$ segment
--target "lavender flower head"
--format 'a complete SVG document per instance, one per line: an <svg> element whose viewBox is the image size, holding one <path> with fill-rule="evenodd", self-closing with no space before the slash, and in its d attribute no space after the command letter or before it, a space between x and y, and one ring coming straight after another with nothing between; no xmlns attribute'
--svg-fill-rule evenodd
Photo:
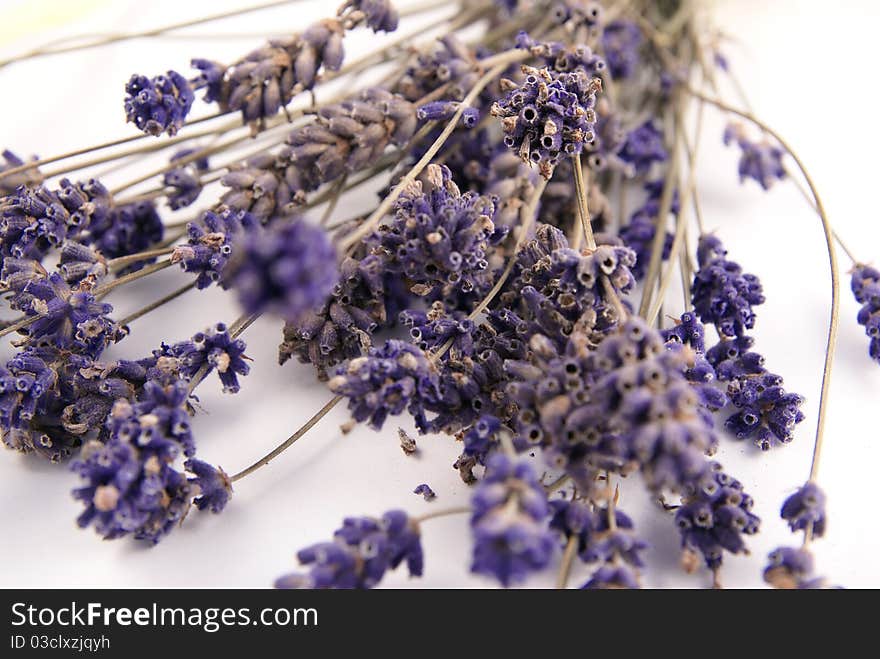
<svg viewBox="0 0 880 659"><path fill-rule="evenodd" d="M639 63L639 49L642 43L642 34L638 25L630 21L622 20L616 20L605 25L602 34L602 49L609 71L614 79L619 80L625 79L630 77Z"/></svg>
<svg viewBox="0 0 880 659"><path fill-rule="evenodd" d="M764 580L774 588L785 590L822 588L824 584L824 578L814 576L814 560L808 550L803 547L799 548L779 547L768 555L768 564L764 571Z"/></svg>
<svg viewBox="0 0 880 659"><path fill-rule="evenodd" d="M203 461L195 459L190 459L185 462L185 469L195 476L189 479L194 498L193 502L199 510L209 510L214 513L221 513L232 496L232 484L228 475L222 469L213 466Z"/></svg>
<svg viewBox="0 0 880 659"><path fill-rule="evenodd" d="M524 161L537 164L544 178L549 179L556 164L561 157L579 155L585 143L592 142L594 135L596 94L602 89L599 78L592 78L582 69L566 72L551 71L547 68L538 69L523 65L522 70L526 77L522 84L508 83L506 96L492 105L491 114L500 118L505 135L504 143Z"/></svg>
<svg viewBox="0 0 880 659"><path fill-rule="evenodd" d="M126 86L125 109L127 120L133 123L146 134L157 136L163 133L174 136L183 124L194 100L194 94L188 81L179 73L169 69L166 75L158 75L151 79L141 75L133 75Z"/></svg>
<svg viewBox="0 0 880 659"><path fill-rule="evenodd" d="M824 535L826 527L826 514L825 507L826 499L823 491L814 483L810 481L803 486L796 492L786 499L781 508L781 517L788 522L792 532L809 530L813 538L818 538Z"/></svg>
<svg viewBox="0 0 880 659"><path fill-rule="evenodd" d="M700 238L697 252L699 268L694 278L692 296L695 311L704 323L714 324L722 336L742 336L746 329L754 328L755 316L753 307L765 302L760 281L755 275L744 273L739 264L727 259L727 253L718 237L707 235Z"/></svg>
<svg viewBox="0 0 880 659"><path fill-rule="evenodd" d="M492 220L495 213L495 200L472 192L462 194L451 178L451 172L445 166L429 165L424 181L418 181L408 190L402 193L395 207L395 216L391 222L380 227L374 237L376 245L373 251L381 256L389 271L406 277L413 293L423 296L444 296L453 290L465 293L478 292L485 286L483 273L488 269L487 254L495 232L495 226Z"/></svg>
<svg viewBox="0 0 880 659"><path fill-rule="evenodd" d="M474 544L471 572L494 577L505 587L523 580L531 573L542 569L548 565L556 545L554 536L547 526L550 514L545 492L530 466L524 462L519 462L499 453L491 456L487 463L486 476L479 484L472 498L473 513L471 522Z"/></svg>
<svg viewBox="0 0 880 659"><path fill-rule="evenodd" d="M247 230L256 230L257 222L249 213L229 208L223 208L216 211L206 211L198 221L187 224L188 244L177 246L171 256L172 262L179 263L184 271L197 273L196 285L198 289L203 289L216 282L225 283L223 277L234 248Z"/></svg>
<svg viewBox="0 0 880 659"><path fill-rule="evenodd" d="M869 339L869 355L875 361L880 362L880 271L871 266L858 264L852 270L851 288L857 301L862 304L857 317L857 322L865 328L865 332Z"/></svg>
<svg viewBox="0 0 880 659"><path fill-rule="evenodd" d="M755 180L765 190L769 190L775 181L785 179L787 175L782 159L785 153L783 149L767 141L754 142L749 139L744 128L741 124L729 124L725 130L724 135L724 145L730 145L733 141L738 145L742 152L739 162L738 170L741 183L748 179Z"/></svg>
<svg viewBox="0 0 880 659"><path fill-rule="evenodd" d="M190 340L179 343L172 347L172 352L180 361L180 372L185 379L190 380L198 374L205 377L216 368L225 393L237 393L240 389L238 377L247 375L250 370L245 353L246 345L242 339L232 339L225 324L219 323L204 332L197 333Z"/></svg>
<svg viewBox="0 0 880 659"><path fill-rule="evenodd" d="M306 313L322 306L326 302L339 278L336 251L325 230L301 218L282 218L264 229L249 232L242 246L229 280L231 286L236 289L241 303L247 313L271 313L288 320L296 320Z"/></svg>
<svg viewBox="0 0 880 659"><path fill-rule="evenodd" d="M313 545L298 552L297 557L302 565L311 566L308 574L294 573L280 577L275 583L275 588L298 589L367 589L375 587L389 569L396 569L402 562L406 563L410 576L421 576L423 569L423 554L418 524L403 511L393 510L386 513L379 519L366 517L345 519L342 527L335 532L332 541Z"/></svg>

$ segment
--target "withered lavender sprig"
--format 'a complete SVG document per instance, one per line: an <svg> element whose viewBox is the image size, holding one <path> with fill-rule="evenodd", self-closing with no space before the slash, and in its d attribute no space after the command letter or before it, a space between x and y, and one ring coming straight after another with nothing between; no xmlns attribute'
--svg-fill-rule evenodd
<svg viewBox="0 0 880 659"><path fill-rule="evenodd" d="M292 573L281 577L275 581L275 588L300 589L368 589L376 586L388 570L394 569L405 562L410 576L422 576L424 562L419 525L403 511L391 510L378 519L369 517L345 518L342 527L336 530L332 541L316 544L299 551L297 557L301 565L310 566L308 574Z"/></svg>
<svg viewBox="0 0 880 659"><path fill-rule="evenodd" d="M177 246L172 253L171 258L172 262L179 263L185 272L197 273L196 285L200 290L213 284L228 285L223 279L226 266L239 243L247 230L256 230L258 223L248 212L222 207L216 211L205 211L199 219L187 225L188 240L186 244Z"/></svg>
<svg viewBox="0 0 880 659"><path fill-rule="evenodd" d="M506 587L522 581L531 574L541 570L548 565L554 553L556 542L554 535L549 529L550 510L545 492L530 465L523 461L518 461L498 452L488 460L485 477L481 480L472 498L473 511L471 525L474 544L471 571L475 573L493 577Z"/></svg>
<svg viewBox="0 0 880 659"><path fill-rule="evenodd" d="M158 75L152 78L136 74L132 76L125 88L126 94L124 105L127 120L135 125L146 134L157 136L163 133L174 136L181 127L192 106L195 96L188 80L175 71L169 70L166 75Z"/></svg>
<svg viewBox="0 0 880 659"><path fill-rule="evenodd" d="M683 494L682 504L676 511L675 520L682 537L683 558L682 564L688 572L696 570L700 555L708 568L715 570L721 566L724 550L737 555L746 551L743 535L753 535L759 530L760 519L752 513L753 499L743 491L742 483L724 473L719 463L711 463L710 470L701 478L688 484Z"/></svg>
<svg viewBox="0 0 880 659"><path fill-rule="evenodd" d="M581 561L588 563L600 562L609 563L618 558L628 565L635 567L643 567L644 563L641 555L649 545L636 535L632 519L621 510L614 509L614 527L610 525L610 512L607 507L593 507L583 501L563 499L556 499L549 502L553 515L549 526L559 533L566 542L573 537L577 538L576 552Z"/></svg>
<svg viewBox="0 0 880 659"><path fill-rule="evenodd" d="M755 317L753 307L762 304L765 300L760 281L755 275L744 273L740 265L727 258L727 252L718 238L710 235L705 235L700 238L697 252L699 268L694 277L692 296L695 311L703 322L714 325L722 337L742 336L746 330L754 327Z"/></svg>
<svg viewBox="0 0 880 659"><path fill-rule="evenodd" d="M545 68L539 69L523 65L524 81L520 84L505 82L506 96L491 107L491 115L501 118L505 144L523 160L537 165L544 178L549 179L555 166L563 156L579 155L585 144L591 142L594 136L596 94L601 90L601 82L582 69L562 73Z"/></svg>
<svg viewBox="0 0 880 659"><path fill-rule="evenodd" d="M821 488L813 482L808 482L784 501L781 510L781 517L788 522L792 532L809 530L812 538L818 538L824 535L826 526L825 495Z"/></svg>
<svg viewBox="0 0 880 659"><path fill-rule="evenodd" d="M496 233L493 217L496 211L495 200L472 193L461 193L452 178L450 170L444 166L429 165L425 177L401 194L395 206L395 213L390 222L381 225L372 239L374 253L380 255L388 271L406 278L411 291L417 295L437 299L448 299L454 292L479 293L491 283L486 276L489 267L487 258L490 245L504 236L505 232Z"/></svg>
<svg viewBox="0 0 880 659"><path fill-rule="evenodd" d="M880 271L870 265L856 264L852 270L851 289L857 301L862 304L857 317L857 322L865 328L865 332L869 339L869 356L874 360L880 362Z"/></svg>
<svg viewBox="0 0 880 659"><path fill-rule="evenodd" d="M764 190L769 190L775 181L785 179L787 174L782 161L785 151L780 147L765 140L758 142L753 141L749 138L743 125L732 123L727 126L724 133L724 144L729 145L735 142L742 151L739 162L738 169L741 183L749 179L755 180Z"/></svg>
<svg viewBox="0 0 880 659"><path fill-rule="evenodd" d="M163 183L166 187L167 205L173 210L178 210L194 203L203 190L201 175L209 169L209 162L207 157L203 157L179 166L163 174ZM178 150L170 159L170 163L176 162L196 153L197 149L192 148Z"/></svg>
<svg viewBox="0 0 880 659"><path fill-rule="evenodd" d="M297 320L307 313L321 307L329 297L339 277L336 249L323 229L302 218L281 218L266 228L256 228L247 233L234 262L225 274L247 313L272 313L286 320Z"/></svg>
<svg viewBox="0 0 880 659"><path fill-rule="evenodd" d="M218 323L204 332L197 332L192 339L172 345L171 351L180 361L180 374L187 380L191 380L197 373L205 377L216 368L224 393L237 393L241 388L237 377L246 375L251 371L244 353L247 348L244 340L232 338L225 324Z"/></svg>

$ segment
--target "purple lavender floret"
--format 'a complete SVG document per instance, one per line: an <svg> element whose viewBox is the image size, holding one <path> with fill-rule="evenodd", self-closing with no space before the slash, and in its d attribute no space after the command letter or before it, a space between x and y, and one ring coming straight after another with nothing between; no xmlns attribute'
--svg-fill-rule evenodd
<svg viewBox="0 0 880 659"><path fill-rule="evenodd" d="M184 464L186 470L194 475L189 481L194 497L193 502L199 510L209 510L214 513L221 513L232 496L232 484L227 474L221 469L198 459L189 459Z"/></svg>
<svg viewBox="0 0 880 659"><path fill-rule="evenodd" d="M179 164L176 168L164 173L162 182L167 189L166 197L169 208L175 210L192 205L201 193L203 188L201 175L208 170L209 164L207 156L203 156L184 164ZM169 163L174 163L191 156L198 151L194 147L178 150L170 159Z"/></svg>
<svg viewBox="0 0 880 659"><path fill-rule="evenodd" d="M813 589L822 588L826 585L824 578L814 576L814 560L808 549L802 548L779 547L768 555L768 564L764 571L764 580L774 588L787 590L794 589Z"/></svg>
<svg viewBox="0 0 880 659"><path fill-rule="evenodd" d="M630 77L640 61L639 50L642 43L642 34L639 26L631 21L623 20L616 20L605 25L602 34L602 51L612 77L617 80L625 79Z"/></svg>
<svg viewBox="0 0 880 659"><path fill-rule="evenodd" d="M421 121L445 121L451 119L460 108L462 104L456 101L433 101L419 107L417 111L417 118ZM463 128L473 128L479 122L480 116L479 109L472 107L466 107L461 114L459 121Z"/></svg>
<svg viewBox="0 0 880 659"><path fill-rule="evenodd" d="M676 511L675 520L682 537L683 556L682 563L688 571L696 570L696 555L702 556L707 567L714 570L721 566L724 551L736 554L746 552L743 536L757 533L761 520L752 513L753 499L743 491L742 484L723 472L719 464L712 463L710 472L690 484L683 493L682 504Z"/></svg>
<svg viewBox="0 0 880 659"><path fill-rule="evenodd" d="M164 235L164 223L156 210L154 201L142 201L131 204L115 207L108 226L102 230L92 231L89 241L105 257L110 259L125 256L147 250L161 241ZM141 260L119 272L124 273L133 272L156 260L153 258Z"/></svg>
<svg viewBox="0 0 880 659"><path fill-rule="evenodd" d="M180 448L185 456L192 457L196 450L195 441L190 424L191 408L189 402L189 391L186 383L181 380L173 380L168 383L150 379L145 384L136 401L130 407L131 417L137 420L138 433L146 437L162 437L164 441L169 442ZM123 422L128 423L130 418L124 418Z"/></svg>
<svg viewBox="0 0 880 659"><path fill-rule="evenodd" d="M26 315L37 317L32 323L21 331L27 336L27 342L33 345L49 345L97 358L107 346L120 340L127 334L127 330L108 317L114 308L110 305L98 302L89 287L72 289L56 271L47 277L33 280L16 293L16 306L24 311Z"/></svg>
<svg viewBox="0 0 880 659"><path fill-rule="evenodd" d="M177 246L171 256L172 262L179 262L185 272L198 273L196 285L199 290L205 288L214 283L229 284L223 281L226 266L239 242L246 232L256 230L258 223L249 213L229 208L223 208L215 212L206 210L199 220L187 224L188 244Z"/></svg>
<svg viewBox="0 0 880 659"><path fill-rule="evenodd" d="M858 264L852 270L851 288L857 301L862 304L857 317L857 322L865 328L865 332L869 339L869 356L874 360L880 362L880 271L871 266Z"/></svg>
<svg viewBox="0 0 880 659"><path fill-rule="evenodd" d="M630 164L637 175L647 174L654 163L661 163L667 161L668 153L664 145L664 137L662 131L658 128L653 120L649 120L628 133L622 147L617 155L625 162Z"/></svg>
<svg viewBox="0 0 880 659"><path fill-rule="evenodd" d="M796 492L786 499L781 508L781 517L788 522L792 532L805 531L809 528L813 538L818 538L824 535L826 527L825 494L816 484L810 480Z"/></svg>
<svg viewBox="0 0 880 659"><path fill-rule="evenodd" d="M275 581L275 587L285 589L368 589L376 586L388 570L396 569L400 564L405 562L410 576L422 576L424 559L418 522L399 509L386 512L380 519L366 517L345 519L342 527L336 530L332 541L313 545L298 552L297 557L301 565L310 566L308 574L292 573L281 577Z"/></svg>
<svg viewBox="0 0 880 659"><path fill-rule="evenodd" d="M416 101L446 85L444 98L457 101L461 101L479 78L479 72L477 58L455 33L442 36L431 43L426 50L414 54L409 61L405 72L393 89L409 101Z"/></svg>
<svg viewBox="0 0 880 659"><path fill-rule="evenodd" d="M232 339L225 324L219 323L205 331L197 333L189 340L175 344L172 348L172 352L180 361L180 372L182 377L189 381L198 374L203 378L216 369L223 387L223 393L237 393L240 389L238 376L246 376L250 370L245 353L246 345L242 339Z"/></svg>
<svg viewBox="0 0 880 659"><path fill-rule="evenodd" d="M267 227L250 231L246 235L232 272L228 273L230 286L237 291L240 303L247 313L272 313L286 320L295 320L325 304L339 280L339 273L336 250L325 230L301 218L281 218Z"/></svg>
<svg viewBox="0 0 880 659"><path fill-rule="evenodd" d="M619 236L628 247L635 251L637 258L632 271L637 280L641 280L645 276L650 261L655 233L658 223L665 227L667 218L660 218L661 200L664 184L661 180L647 182L644 187L648 194L647 198L643 206L634 212L628 224L620 228ZM665 233L663 248L661 256L663 260L668 259L673 241L672 233L664 229ZM679 191L675 190L673 195L669 213L677 216L680 211Z"/></svg>
<svg viewBox="0 0 880 659"><path fill-rule="evenodd" d="M693 312L685 312L675 323L674 327L661 331L661 335L669 349L682 349L687 365L684 374L686 379L691 382L700 397L700 401L708 410L716 411L727 405L727 398L724 393L712 386L718 378L714 367L705 356L704 327Z"/></svg>
<svg viewBox="0 0 880 659"><path fill-rule="evenodd" d="M591 577L582 587L582 589L637 589L641 588L636 572L630 567L623 565L614 566L612 565L605 565L596 570Z"/></svg>
<svg viewBox="0 0 880 659"><path fill-rule="evenodd" d="M451 178L451 171L444 166L428 165L426 178L402 193L396 203L394 219L379 228L372 239L375 245L373 252L381 256L389 272L403 276L410 282L410 290L420 296L445 297L456 291L466 293L479 292L491 285L486 276L488 268L487 254L495 232L494 217L496 208L494 199L469 192L462 194Z"/></svg>
<svg viewBox="0 0 880 659"><path fill-rule="evenodd" d="M85 282L92 285L103 279L108 273L107 260L104 255L92 248L73 241L65 241L61 248L58 270L65 281L71 286ZM6 261L4 263L4 274L8 270ZM12 285L10 289L16 289L18 285ZM7 261L13 260L9 257Z"/></svg>
<svg viewBox="0 0 880 659"><path fill-rule="evenodd" d="M586 563L600 562L611 563L618 557L627 564L636 567L643 567L643 561L640 555L649 545L635 535L633 522L626 514L619 510L613 512L615 523L613 530L609 523L609 509L600 507L595 509L580 501L557 499L550 502L552 513L550 528L560 533L566 542L572 537L578 538L576 550L580 559Z"/></svg>
<svg viewBox="0 0 880 659"><path fill-rule="evenodd" d="M734 379L728 386L728 395L731 402L740 410L727 419L725 425L738 439L751 438L758 447L765 451L770 449L775 441L784 444L792 441L795 426L806 417L800 409L804 402L804 398L797 394L786 392L782 386L783 381L781 376L766 372L756 376Z"/></svg>
<svg viewBox="0 0 880 659"><path fill-rule="evenodd" d="M164 132L173 137L183 125L194 100L194 93L188 81L179 73L169 69L166 75L158 75L151 79L141 75L133 75L126 86L125 111L127 120L133 123L146 134L157 136Z"/></svg>
<svg viewBox="0 0 880 659"><path fill-rule="evenodd" d="M664 340L668 343L672 341L691 348L698 353L705 353L705 341L704 343L705 330L703 325L692 312L685 312L671 329L661 330L661 334Z"/></svg>
<svg viewBox="0 0 880 659"><path fill-rule="evenodd" d="M492 455L487 464L486 474L472 497L473 511L471 525L474 541L471 572L493 577L506 587L523 580L530 574L546 567L553 555L556 543L554 535L547 526L550 514L546 493L531 468L526 462L514 460L500 453Z"/></svg>
<svg viewBox="0 0 880 659"><path fill-rule="evenodd" d="M585 145L594 139L596 94L601 90L601 82L582 69L566 72L551 71L547 68L538 69L523 65L522 70L526 77L520 86L513 83L507 85L505 97L492 105L491 114L501 119L505 145L512 150L524 161L538 165L541 174L548 180L552 175L553 169L561 157L579 155Z"/></svg>
<svg viewBox="0 0 880 659"><path fill-rule="evenodd" d="M498 446L498 434L501 430L501 422L497 417L487 414L482 414L463 435L463 441L464 445L463 456L471 458L478 464L485 465L488 458Z"/></svg>
<svg viewBox="0 0 880 659"><path fill-rule="evenodd" d="M436 494L430 486L426 483L422 483L417 486L413 491L414 494L421 495L426 501L430 501L436 498Z"/></svg>
<svg viewBox="0 0 880 659"><path fill-rule="evenodd" d="M755 316L753 307L763 303L765 299L760 281L755 275L744 273L739 264L726 258L727 252L718 238L710 235L701 236L698 246L698 259L699 269L695 275L692 290L692 299L695 311L704 323L714 325L722 337L742 336L746 329L754 328Z"/></svg>
<svg viewBox="0 0 880 659"><path fill-rule="evenodd" d="M436 390L437 386L435 369L423 351L407 343L396 340L388 340L380 348L372 348L367 356L358 357L339 367L337 374L328 381L328 386L334 393L347 397L349 407L355 420L360 422L367 421L371 427L380 430L388 416L398 415L407 410L415 417L417 425L422 429L427 424L424 411L424 399L429 391Z"/></svg>
<svg viewBox="0 0 880 659"><path fill-rule="evenodd" d="M337 15L344 20L353 25L358 24L362 21L374 32L392 32L397 29L399 20L399 13L389 0L346 0L338 10Z"/></svg>
<svg viewBox="0 0 880 659"><path fill-rule="evenodd" d="M724 135L724 144L729 145L733 142L737 143L742 152L739 162L738 171L741 183L748 179L755 180L765 190L769 190L776 180L784 180L787 175L782 159L785 153L783 149L765 140L760 142L753 142L747 137L744 127L738 124L729 124L725 130Z"/></svg>
<svg viewBox="0 0 880 659"><path fill-rule="evenodd" d="M141 420L128 402L121 398L114 406L108 418L108 424L113 430L106 445L94 440L87 443L71 467L87 484L73 491L74 498L84 503L85 509L76 520L82 529L92 525L104 539L114 539L129 535L137 539L157 543L180 523L190 505L194 489L183 473L171 466L179 451L179 445L155 431L148 420Z"/></svg>
<svg viewBox="0 0 880 659"><path fill-rule="evenodd" d="M718 380L722 382L728 382L762 374L767 372L764 366L765 361L763 356L751 350L754 344L754 339L749 336L739 336L731 338L722 338L719 343L709 348L705 354L708 361L714 367Z"/></svg>

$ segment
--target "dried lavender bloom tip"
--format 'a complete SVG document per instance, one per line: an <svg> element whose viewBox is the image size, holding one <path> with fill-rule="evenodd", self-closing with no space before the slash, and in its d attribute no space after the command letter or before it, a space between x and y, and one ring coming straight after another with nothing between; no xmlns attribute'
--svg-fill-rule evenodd
<svg viewBox="0 0 880 659"><path fill-rule="evenodd" d="M725 146L735 142L742 151L738 166L738 171L741 183L748 179L754 180L765 190L769 190L776 181L785 179L787 175L782 159L785 153L782 148L767 141L754 142L749 139L742 124L729 124L725 130L723 138Z"/></svg>
<svg viewBox="0 0 880 659"><path fill-rule="evenodd" d="M852 270L851 288L856 300L862 304L857 316L857 322L865 328L865 332L869 339L869 356L875 361L880 362L880 271L869 265L857 264Z"/></svg>
<svg viewBox="0 0 880 659"><path fill-rule="evenodd" d="M183 124L194 100L194 93L188 81L180 74L170 69L166 75L159 75L152 78L134 74L126 85L126 96L124 104L127 120L133 123L146 134L157 136L163 133L174 136Z"/></svg>
<svg viewBox="0 0 880 659"><path fill-rule="evenodd" d="M186 470L194 475L189 481L193 489L194 503L199 510L209 510L216 514L222 512L233 494L231 479L223 470L197 459L188 459L184 465Z"/></svg>
<svg viewBox="0 0 880 659"><path fill-rule="evenodd" d="M781 517L788 522L790 527L793 532L809 530L813 538L818 538L824 535L826 527L826 512L825 508L826 500L824 493L814 482L808 482L784 501L781 510Z"/></svg>
<svg viewBox="0 0 880 659"><path fill-rule="evenodd" d="M436 494L428 484L422 483L413 490L413 494L422 495L425 501L430 501L436 498Z"/></svg>
<svg viewBox="0 0 880 659"><path fill-rule="evenodd" d="M434 101L419 107L417 111L417 118L421 121L441 121L451 119L460 108L462 103L454 101ZM467 128L473 128L479 121L480 115L478 109L473 107L466 107L463 111L459 121L462 127Z"/></svg>
<svg viewBox="0 0 880 659"><path fill-rule="evenodd" d="M763 573L765 582L777 589L789 590L794 589L813 589L825 587L825 579L814 575L814 560L808 550L803 547L799 548L779 547L768 555L768 564Z"/></svg>
<svg viewBox="0 0 880 659"><path fill-rule="evenodd" d="M346 21L347 27L356 25L362 21L375 32L392 32L397 29L399 20L399 13L389 0L348 0L337 10L337 15Z"/></svg>

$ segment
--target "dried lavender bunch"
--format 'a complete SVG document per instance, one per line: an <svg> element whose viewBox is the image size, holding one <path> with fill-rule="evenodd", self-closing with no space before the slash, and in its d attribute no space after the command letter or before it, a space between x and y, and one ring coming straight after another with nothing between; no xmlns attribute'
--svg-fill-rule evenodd
<svg viewBox="0 0 880 659"><path fill-rule="evenodd" d="M5 151L0 173L0 278L13 316L2 324L18 352L0 370L0 426L6 446L59 461L70 455L83 484L73 494L85 507L79 521L108 539L129 536L156 544L183 520L190 507L220 513L230 500L233 483L259 469L344 399L354 420L379 429L406 411L422 434L447 432L463 442L455 468L474 488L470 506L417 517L395 509L380 518L348 518L330 542L306 548L298 556L309 572L279 578L278 587L372 587L404 561L413 576L423 573L420 524L431 517L468 512L473 540L471 571L511 586L553 566L565 586L575 556L588 572L583 588L640 587L649 544L618 505L612 481L637 476L655 499L672 498L686 572L705 564L719 584L724 554L746 554L745 539L760 526L745 486L710 459L725 431L766 448L791 441L802 418L803 397L786 392L751 346L756 306L765 302L759 280L728 258L720 239L685 223L696 192L678 174L684 107L704 58L700 25L685 3L635 3L540 0L462 7L449 28L424 43L406 37L357 61L344 56L344 36L360 25L379 33L396 30L401 15L387 0L348 0L329 18L267 43L230 65L195 58L196 75L133 76L127 88L126 117L148 135L175 135L184 127L197 93L263 134L245 156L236 139L200 146L183 132L160 151L166 168L111 191L89 175L59 179ZM306 426L269 455L233 476L201 460L192 418L199 412L195 391L216 371L223 392L236 393L250 369L241 333L262 313L285 322L278 360L309 362L335 396ZM107 349L127 336L129 324L183 293L215 284L238 297L243 314L237 321L188 328L141 360L109 359ZM789 149L757 121L761 134L754 142L743 127L730 126L723 138L742 149L739 174L766 187L789 176L782 161ZM117 321L106 295L174 264L187 274L185 287ZM782 505L782 517L808 541L825 533L824 494L811 479ZM774 551L764 577L774 586L818 586L806 549ZM852 282L874 357L874 269L858 265ZM166 227L167 215L206 199L218 180L224 187L220 200ZM375 181L376 203L348 204L348 188ZM687 294L683 310L666 294L672 268L678 268ZM287 111L294 97L314 89L312 109ZM323 82L343 77L338 95L324 96ZM685 238L698 234L695 273ZM294 125L272 133L282 111ZM485 18L485 39L466 32ZM383 77L370 75L377 61L389 64ZM415 453L415 441L402 433L404 452ZM633 194L643 199L633 213L625 204ZM550 498L562 486L574 488L563 499ZM662 306L677 317L656 321ZM704 324L720 335L715 346ZM435 494L425 482L415 493Z"/></svg>

